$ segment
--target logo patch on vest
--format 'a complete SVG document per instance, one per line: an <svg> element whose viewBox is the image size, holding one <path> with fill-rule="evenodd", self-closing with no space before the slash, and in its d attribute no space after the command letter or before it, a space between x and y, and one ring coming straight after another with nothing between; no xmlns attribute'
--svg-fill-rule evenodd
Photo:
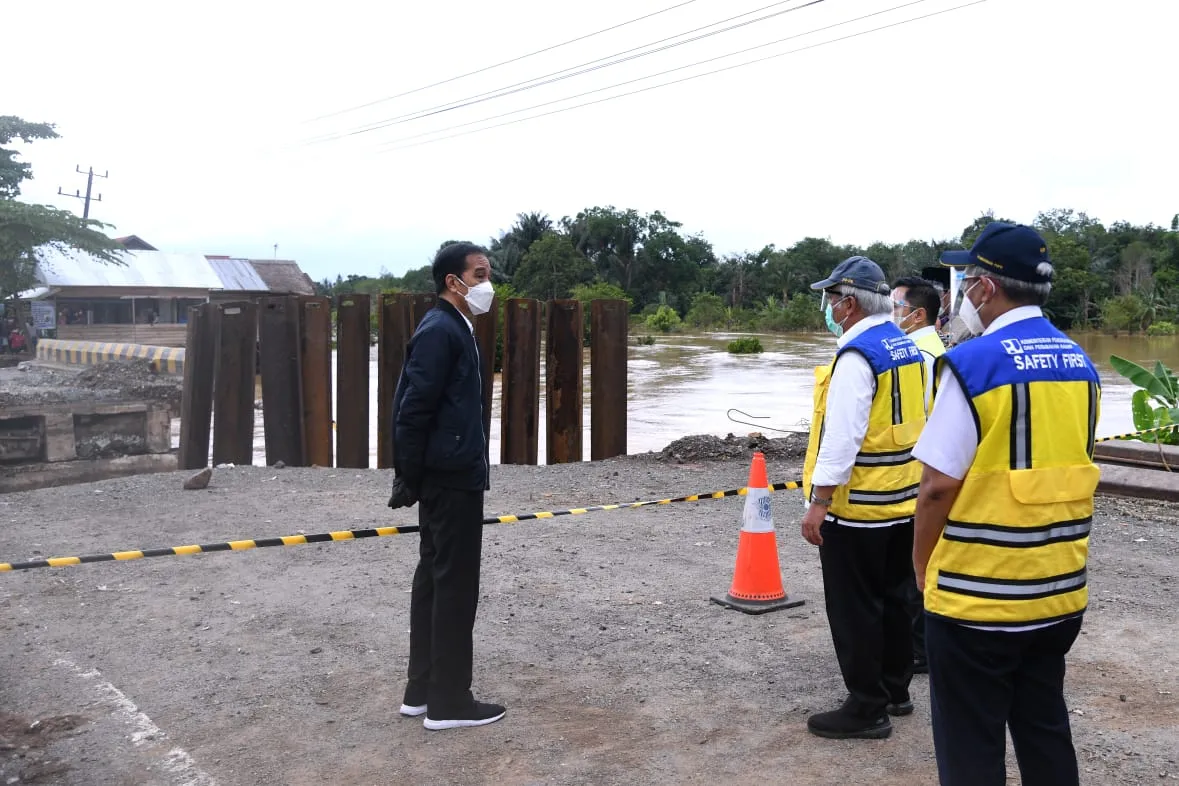
<svg viewBox="0 0 1179 786"><path fill-rule="evenodd" d="M899 336L881 339L881 343L886 352L888 352L891 360L896 361L902 361L911 358L920 358L920 350L907 336Z"/></svg>

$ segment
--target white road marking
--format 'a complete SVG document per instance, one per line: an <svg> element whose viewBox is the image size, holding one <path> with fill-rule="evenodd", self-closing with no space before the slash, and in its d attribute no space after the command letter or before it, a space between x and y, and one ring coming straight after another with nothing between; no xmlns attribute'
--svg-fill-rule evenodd
<svg viewBox="0 0 1179 786"><path fill-rule="evenodd" d="M126 694L104 678L97 669L84 670L68 659L58 658L53 663L71 670L82 679L92 682L97 692L103 695L115 709L114 714L125 722L132 730L129 737L133 745L140 746L150 742L162 744L168 740L168 735L132 702ZM175 786L216 786L216 781L212 776L201 770L188 752L179 747L172 747L160 764L161 769L173 775Z"/></svg>

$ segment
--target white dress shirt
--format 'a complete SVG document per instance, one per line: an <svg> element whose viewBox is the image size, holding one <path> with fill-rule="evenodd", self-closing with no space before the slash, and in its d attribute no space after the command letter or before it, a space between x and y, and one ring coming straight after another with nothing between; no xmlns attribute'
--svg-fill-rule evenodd
<svg viewBox="0 0 1179 786"><path fill-rule="evenodd" d="M974 440L962 436L975 430L974 419L970 404L955 375L947 366L940 376L934 407L920 438L913 451L913 456L924 464L958 480L963 480L968 472L978 449L978 435ZM1042 310L1034 305L1015 308L996 318L985 330L984 336L1017 322L1042 316ZM1048 627L1059 622L1049 622L1011 628L971 625L964 626L986 631L1021 632Z"/></svg>
<svg viewBox="0 0 1179 786"><path fill-rule="evenodd" d="M850 480L855 461L866 435L875 387L875 376L866 359L856 351L840 356L831 377L828 390L822 440L812 478L812 486L842 486ZM841 349L858 336L872 328L892 321L889 314L865 317L845 332L837 341L837 346ZM819 428L821 424L813 423L811 428Z"/></svg>
<svg viewBox="0 0 1179 786"><path fill-rule="evenodd" d="M474 328L472 320L465 315L462 311L456 308L456 309L467 325L469 330L474 334Z"/></svg>

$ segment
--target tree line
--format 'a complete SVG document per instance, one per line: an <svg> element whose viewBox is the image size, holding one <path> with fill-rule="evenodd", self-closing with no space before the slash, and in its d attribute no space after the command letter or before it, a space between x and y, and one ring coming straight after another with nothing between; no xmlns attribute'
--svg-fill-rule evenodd
<svg viewBox="0 0 1179 786"><path fill-rule="evenodd" d="M808 289L811 282L824 278L836 264L851 255L862 254L879 263L890 279L919 273L925 267L937 265L942 250L969 246L990 221L1009 220L987 212L969 223L956 238L872 244L865 247L835 244L831 239L807 237L783 249L771 244L756 251L718 255L704 235L685 232L680 224L658 211L647 214L608 206L590 208L556 221L541 212L519 213L513 226L488 242L494 282L501 297L522 296L542 299L612 297L628 299L634 314L646 318L650 327L666 331L684 323L697 328L805 330L822 328L817 296ZM1179 214L1172 219L1170 228L1119 221L1107 226L1082 212L1062 208L1039 213L1031 223L1046 238L1057 273L1046 311L1062 329L1173 333L1179 320ZM319 282L320 294L434 291L428 264L397 277L385 272L380 277L350 276Z"/></svg>

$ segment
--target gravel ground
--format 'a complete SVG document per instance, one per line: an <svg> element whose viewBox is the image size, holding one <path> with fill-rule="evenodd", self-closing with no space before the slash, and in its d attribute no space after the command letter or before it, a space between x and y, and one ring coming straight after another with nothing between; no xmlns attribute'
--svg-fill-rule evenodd
<svg viewBox="0 0 1179 786"><path fill-rule="evenodd" d="M182 392L182 380L180 376L153 373L147 360L136 359L85 366L48 365L41 363L30 363L21 367L0 369L0 407L29 407L47 404L58 404L97 400L114 402L131 401L156 401L165 403L178 413Z"/></svg>
<svg viewBox="0 0 1179 786"><path fill-rule="evenodd" d="M786 591L808 601L802 608L751 617L708 603L731 580L742 501L728 499L493 526L485 531L483 589L476 635L475 691L510 708L506 720L483 729L431 732L397 715L407 654L408 596L416 548L415 536L28 571L0 576L3 641L0 651L0 779L5 784L565 784L935 784L926 677L914 679L915 715L897 720L889 740L836 742L813 737L804 730L808 713L833 707L844 697L824 615L817 554L797 533L801 504L797 491L773 495ZM1175 654L1177 530L1173 505L1102 498L1093 530L1092 607L1071 658L1067 687L1084 784L1134 784L1179 781L1179 659ZM0 559L17 559L404 523L412 516L384 508L390 476L382 471L258 468L218 469L207 491L181 492L186 473L143 476L0 497ZM553 467L495 466L486 512L504 514L733 488L747 480L747 453L724 462L696 461L683 451ZM796 479L800 460L770 459L770 481Z"/></svg>

